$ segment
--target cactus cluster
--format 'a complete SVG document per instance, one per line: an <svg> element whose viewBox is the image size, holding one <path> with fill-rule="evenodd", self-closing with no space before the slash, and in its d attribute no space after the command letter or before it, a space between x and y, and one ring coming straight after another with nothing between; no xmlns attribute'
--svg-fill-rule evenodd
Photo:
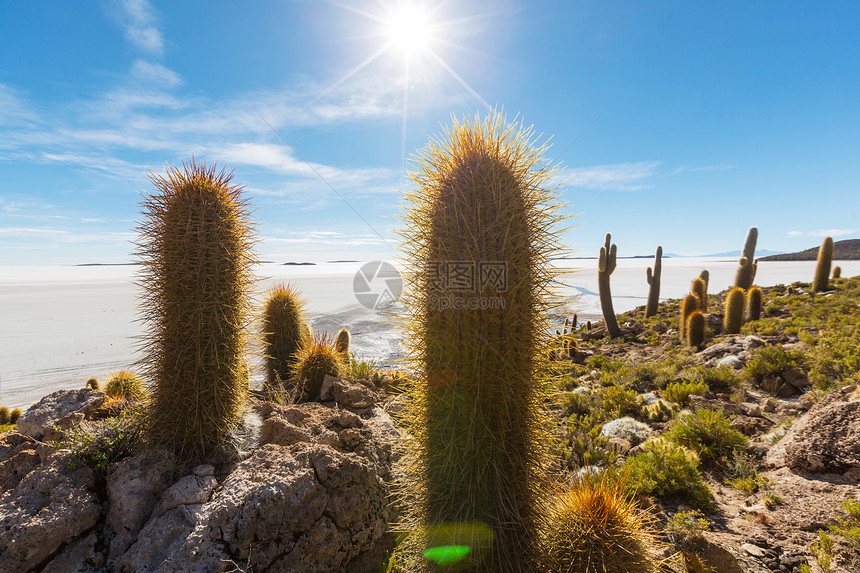
<svg viewBox="0 0 860 573"><path fill-rule="evenodd" d="M621 333L613 307L610 286L610 277L616 268L617 246L611 243L611 234L607 233L605 237L605 245L601 247L599 255L598 266L598 278L599 296L603 315L608 334L612 337L619 337Z"/></svg>
<svg viewBox="0 0 860 573"><path fill-rule="evenodd" d="M574 358L577 351L576 340L573 336L576 330L578 319L577 313L571 318L566 318L562 329L556 329L556 337L559 343L562 356L569 358ZM551 360L555 360L559 357L556 349L551 349L549 355Z"/></svg>
<svg viewBox="0 0 860 573"><path fill-rule="evenodd" d="M822 292L828 290L828 279L830 275L830 270L832 262L834 247L832 237L828 236L823 241L818 252L816 269L812 285L813 292Z"/></svg>
<svg viewBox="0 0 860 573"><path fill-rule="evenodd" d="M456 121L445 138L432 140L417 158L413 179L419 189L407 194L404 243L412 271L406 274L404 337L416 376L410 405L412 444L405 496L412 501L406 525L420 537L423 549L417 560L403 566L410 571L431 568L431 562L465 570L493 572L534 570L545 557L540 545L545 447L548 437L539 405L545 393L543 358L551 347L548 324L550 286L556 273L548 263L560 251L553 228L561 218L551 201L556 195L545 187L554 172L542 157L544 148L533 146L531 132L494 114L485 120ZM478 279L469 285L440 283L438 269L452 265L462 265ZM462 547L455 565L448 560L450 546ZM440 301L489 301L485 304L440 305Z"/></svg>
<svg viewBox="0 0 860 573"><path fill-rule="evenodd" d="M653 270L649 266L646 271L646 278L649 285L649 292L644 316L646 318L656 315L659 302L659 298L662 268L662 246L658 246L656 250Z"/></svg>
<svg viewBox="0 0 860 573"><path fill-rule="evenodd" d="M248 370L244 357L247 348L250 311L249 291L254 281L252 270L255 261L252 246L255 241L247 203L243 200L241 187L231 184L232 175L192 160L181 167L169 166L164 174L149 174L155 191L144 198L137 254L142 264L139 283L143 290L142 315L149 334L144 343L143 373L151 387L148 430L153 443L171 450L181 459L203 459L214 453L238 422L248 388Z"/></svg>

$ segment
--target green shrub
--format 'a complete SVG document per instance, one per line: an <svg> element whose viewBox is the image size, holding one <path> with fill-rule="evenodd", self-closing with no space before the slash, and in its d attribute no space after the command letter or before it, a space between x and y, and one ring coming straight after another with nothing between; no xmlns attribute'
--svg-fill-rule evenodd
<svg viewBox="0 0 860 573"><path fill-rule="evenodd" d="M615 386L611 386L606 388L602 388L598 394L600 402L600 407L603 411L602 419L612 419L624 416L633 416L638 415L640 407L638 400L638 396L635 391Z"/></svg>
<svg viewBox="0 0 860 573"><path fill-rule="evenodd" d="M848 499L842 502L842 506L848 515L847 518L837 517L837 523L829 526L833 532L843 537L853 549L853 559L856 565L860 558L860 500Z"/></svg>
<svg viewBox="0 0 860 573"><path fill-rule="evenodd" d="M623 477L627 490L638 495L651 495L659 497L678 495L685 497L692 506L704 510L711 510L714 505L713 494L698 471L699 459L695 452L671 442L659 438L647 442L641 452L627 458L621 468L614 470L616 474Z"/></svg>
<svg viewBox="0 0 860 573"><path fill-rule="evenodd" d="M626 364L626 362L612 358L608 356L598 354L588 358L585 363L586 367L590 369L606 372L614 372L623 368Z"/></svg>
<svg viewBox="0 0 860 573"><path fill-rule="evenodd" d="M664 398L680 404L687 404L690 395L696 395L703 396L708 390L708 386L703 382L680 382L669 384L663 391Z"/></svg>
<svg viewBox="0 0 860 573"><path fill-rule="evenodd" d="M670 540L676 547L680 547L703 537L703 533L710 530L710 525L702 516L701 512L695 510L678 512L669 519L666 527L666 531Z"/></svg>
<svg viewBox="0 0 860 573"><path fill-rule="evenodd" d="M130 409L124 411L118 416L96 421L85 420L79 425L67 430L65 438L54 446L58 449L67 449L71 450L68 462L70 470L85 466L101 472L106 471L109 465L136 452L141 445L145 427L145 417L140 409Z"/></svg>
<svg viewBox="0 0 860 573"><path fill-rule="evenodd" d="M372 379L377 370L377 363L374 359L369 360L357 359L354 353L350 353L350 357L344 373L344 376L353 380L368 380Z"/></svg>
<svg viewBox="0 0 860 573"><path fill-rule="evenodd" d="M777 376L802 364L803 360L803 352L798 350L787 351L780 345L762 347L753 353L751 358L744 367L744 376L753 383L759 384L767 377Z"/></svg>
<svg viewBox="0 0 860 573"><path fill-rule="evenodd" d="M729 421L720 411L708 409L701 409L693 414L682 416L674 420L665 434L666 438L678 444L696 451L704 463L715 465L723 465L737 452L743 449L747 443L747 438L732 428Z"/></svg>
<svg viewBox="0 0 860 573"><path fill-rule="evenodd" d="M825 391L843 384L853 383L854 379L860 371L860 337L843 335L822 337L807 354L806 358L809 364L809 379L818 389Z"/></svg>
<svg viewBox="0 0 860 573"><path fill-rule="evenodd" d="M628 441L635 446L645 441L651 435L651 428L646 424L637 421L629 417L625 417L612 420L602 426L601 435L609 437L613 436L622 438Z"/></svg>

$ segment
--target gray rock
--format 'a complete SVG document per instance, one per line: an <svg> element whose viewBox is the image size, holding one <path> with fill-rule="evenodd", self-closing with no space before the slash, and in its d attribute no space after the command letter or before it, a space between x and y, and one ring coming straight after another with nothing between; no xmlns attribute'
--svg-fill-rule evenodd
<svg viewBox="0 0 860 573"><path fill-rule="evenodd" d="M66 469L67 456L55 455L47 461L27 474L14 489L4 492L0 498L0 573L11 573L39 568L55 553L78 538L97 523L103 511L95 494L95 479L92 469L86 468L70 471Z"/></svg>
<svg viewBox="0 0 860 573"><path fill-rule="evenodd" d="M107 491L110 504L107 521L116 534L110 543L109 558L113 559L125 552L134 541L141 529L149 518L160 494L168 484L169 467L166 460L154 460L145 455L124 459L110 467L107 476Z"/></svg>
<svg viewBox="0 0 860 573"><path fill-rule="evenodd" d="M767 464L772 467L782 467L817 472L843 473L860 467L860 392L857 384L833 390L829 393L796 421L781 440L769 451L766 460Z"/></svg>
<svg viewBox="0 0 860 573"><path fill-rule="evenodd" d="M766 550L756 545L751 544L747 543L743 543L740 548L749 555L758 558L762 558L765 556Z"/></svg>
<svg viewBox="0 0 860 573"><path fill-rule="evenodd" d="M758 404L742 403L738 405L738 410L743 414L747 416L756 417L761 417L762 415L761 409Z"/></svg>
<svg viewBox="0 0 860 573"><path fill-rule="evenodd" d="M150 520L129 550L117 563L120 571L141 573L183 571L193 572L228 571L238 567L277 571L349 571L351 563L379 549L386 532L388 490L372 463L357 454L338 451L331 446L297 443L291 446L265 445L235 467L208 503L177 506Z"/></svg>
<svg viewBox="0 0 860 573"><path fill-rule="evenodd" d="M89 573L102 570L105 563L105 556L95 548L99 537L93 532L68 546L43 569L41 573Z"/></svg>
<svg viewBox="0 0 860 573"><path fill-rule="evenodd" d="M713 358L718 358L730 354L737 354L743 350L743 344L740 338L736 336L711 345L696 354L705 360L709 360Z"/></svg>
<svg viewBox="0 0 860 573"><path fill-rule="evenodd" d="M738 356L730 354L723 357L717 362L717 366L728 366L734 369L739 369L743 367L743 363Z"/></svg>
<svg viewBox="0 0 860 573"><path fill-rule="evenodd" d="M767 345L766 341L758 337L753 335L748 335L743 340L743 349L748 352L753 350Z"/></svg>
<svg viewBox="0 0 860 573"><path fill-rule="evenodd" d="M322 401L333 400L339 404L348 408L360 409L369 407L382 398L366 386L354 383L334 377L326 375L321 387L320 398Z"/></svg>
<svg viewBox="0 0 860 573"><path fill-rule="evenodd" d="M806 372L800 368L794 368L782 373L782 377L786 383L800 390L806 389L811 386Z"/></svg>
<svg viewBox="0 0 860 573"><path fill-rule="evenodd" d="M75 390L60 390L46 396L22 414L18 421L17 429L19 433L44 441L52 441L61 439L65 436L62 431L80 423L91 413L101 406L104 400L104 393L87 388ZM59 427L59 431L55 431L55 427Z"/></svg>
<svg viewBox="0 0 860 573"><path fill-rule="evenodd" d="M641 404L646 405L651 405L657 403L659 399L655 393L651 392L647 392L649 393L644 393L639 395L639 400Z"/></svg>
<svg viewBox="0 0 860 573"><path fill-rule="evenodd" d="M203 476L189 475L182 478L165 491L161 497L152 515L158 516L162 515L166 512L180 505L190 505L203 503L208 501L213 490L217 487L218 483L217 479L212 476Z"/></svg>

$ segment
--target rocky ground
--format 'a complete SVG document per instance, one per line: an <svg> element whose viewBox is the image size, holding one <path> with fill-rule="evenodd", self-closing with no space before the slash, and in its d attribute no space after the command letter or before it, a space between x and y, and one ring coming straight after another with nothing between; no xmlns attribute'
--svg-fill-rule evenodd
<svg viewBox="0 0 860 573"><path fill-rule="evenodd" d="M15 430L0 435L0 573L23 571L121 572L218 571L375 571L395 542L390 527L396 519L391 490L403 430L391 416L403 407L403 397L390 393L392 378L379 372L366 381L326 378L320 403L282 405L253 399L231 453L211 464L184 468L164 454L140 450L141 415L132 407L109 401L103 393L88 389L54 392L24 413ZM677 301L663 303L657 318L643 319L639 310L621 316L624 336L610 340L599 327L573 333L577 346L572 359L558 356L554 367L560 400L550 408L561 433L557 472L575 471L583 455L603 467L620 468L646 446L622 435L600 434L611 419L589 427L593 440L574 444L570 396L598 394L619 387L637 397L630 410L652 437L662 434L685 412L704 408L722 411L734 428L748 438L741 454L760 487L753 493L728 484L737 474L729 463L701 465L701 475L713 494L714 505L698 514L701 525L681 534L672 524L694 509L684 495L647 497L666 544L665 556L685 556L666 562L666 571L760 572L801 570L803 562L818 567L811 547L820 532L846 515L842 505L848 499L860 500L860 392L857 375L818 389L822 362L800 361L751 380L748 374L765 347L806 354L827 339L827 330L805 324L793 329L772 328L774 320L785 322L797 306L790 297L810 296L800 287L766 292L767 320L747 325L740 335L721 335L721 294L711 298L710 337L700 350L681 345L675 326ZM689 374L719 367L733 371L677 405L668 399L670 384L692 380ZM859 571L856 541L834 534L832 572ZM668 402L668 414L648 417L646 405L656 401ZM860 321L848 316L849 327L858 328Z"/></svg>

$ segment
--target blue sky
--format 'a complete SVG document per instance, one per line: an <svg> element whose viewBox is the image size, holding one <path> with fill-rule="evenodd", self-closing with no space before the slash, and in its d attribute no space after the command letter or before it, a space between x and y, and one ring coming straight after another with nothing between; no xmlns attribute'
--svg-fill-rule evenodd
<svg viewBox="0 0 860 573"><path fill-rule="evenodd" d="M855 38L860 9L856 3L742 2L455 1L418 3L410 10L425 14L403 40L395 21L403 1L198 1L46 2L5 2L0 10L0 265L130 262L141 193L149 189L145 172L195 156L233 170L255 206L263 258L276 261L391 258L395 253L401 192L408 187L408 158L456 117L502 108L509 119L517 116L553 143L547 155L565 165L561 197L574 217L564 241L575 256L594 256L610 231L621 255L651 254L658 243L668 252L693 255L739 249L749 225L759 226L759 248L791 252L817 245L825 233L839 239L860 237L860 42Z"/></svg>

